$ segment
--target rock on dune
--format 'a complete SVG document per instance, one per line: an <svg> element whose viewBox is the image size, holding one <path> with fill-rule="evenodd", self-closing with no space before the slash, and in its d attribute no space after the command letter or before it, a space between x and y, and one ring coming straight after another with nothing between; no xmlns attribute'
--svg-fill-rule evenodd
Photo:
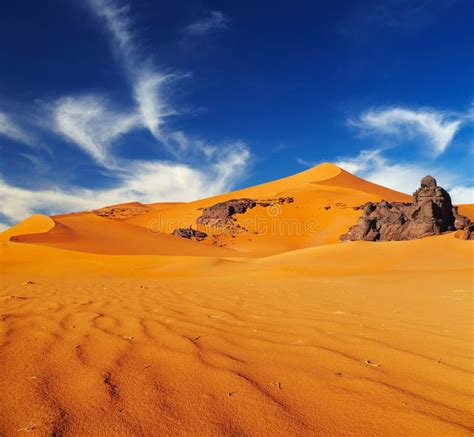
<svg viewBox="0 0 474 437"><path fill-rule="evenodd" d="M464 228L464 231L462 235L461 236L462 239L469 240L474 240L474 224L470 224Z"/></svg>
<svg viewBox="0 0 474 437"><path fill-rule="evenodd" d="M356 224L350 228L348 232L340 237L342 241L353 241L357 240L374 241L390 241L409 240L441 233L458 229L468 229L470 223L469 219L459 214L456 207L453 207L450 196L447 191L437 185L436 180L431 176L425 176L421 181L421 185L413 195L413 203L389 202L384 201L378 202L369 202L362 206L363 213Z"/></svg>
<svg viewBox="0 0 474 437"><path fill-rule="evenodd" d="M199 231L191 228L178 228L173 231L172 235L184 238L200 241L206 238L207 234L204 232Z"/></svg>
<svg viewBox="0 0 474 437"><path fill-rule="evenodd" d="M264 207L268 207L276 204L293 203L295 199L292 197L280 197L276 199L256 200L248 198L232 199L227 201L221 202L206 208L204 208L203 213L196 221L197 225L216 226L225 226L231 224L235 221L234 214L243 214L258 205Z"/></svg>
<svg viewBox="0 0 474 437"><path fill-rule="evenodd" d="M197 218L197 225L220 226L225 225L234 221L233 215L238 214L243 214L249 209L253 208L258 204L255 200L247 198L240 199L234 199L218 203L210 207L204 209L202 216Z"/></svg>

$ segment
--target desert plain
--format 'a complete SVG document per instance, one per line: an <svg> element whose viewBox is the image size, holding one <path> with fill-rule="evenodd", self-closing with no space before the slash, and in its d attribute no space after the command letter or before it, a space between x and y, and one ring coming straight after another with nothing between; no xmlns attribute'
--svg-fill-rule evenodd
<svg viewBox="0 0 474 437"><path fill-rule="evenodd" d="M457 231L409 241L372 242L360 241L341 243L339 239L360 216L359 206L369 201L410 201L407 195L364 181L331 164L322 164L299 174L265 184L189 203L124 204L92 211L51 216L35 215L0 234L0 435L77 436L177 435L192 436L470 436L474 433L473 330L474 242L460 239ZM258 200L256 207L235 216L235 226L225 232L213 231L202 241L171 235L174 229L193 227L205 207L237 197ZM460 205L459 211L474 221L474 205Z"/></svg>

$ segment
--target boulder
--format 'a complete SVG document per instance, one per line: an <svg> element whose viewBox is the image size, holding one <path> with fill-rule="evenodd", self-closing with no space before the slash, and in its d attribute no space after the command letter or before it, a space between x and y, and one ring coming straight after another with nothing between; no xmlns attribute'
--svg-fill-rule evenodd
<svg viewBox="0 0 474 437"><path fill-rule="evenodd" d="M474 240L474 224L469 224L464 230L462 235L461 238L465 240Z"/></svg>
<svg viewBox="0 0 474 437"><path fill-rule="evenodd" d="M191 228L176 228L172 233L172 235L184 238L200 241L206 238L207 234L204 232L199 231Z"/></svg>
<svg viewBox="0 0 474 437"><path fill-rule="evenodd" d="M454 225L455 229L460 230L464 229L470 225L471 223L470 219L460 214L459 214L457 205L453 208L453 212L455 219Z"/></svg>

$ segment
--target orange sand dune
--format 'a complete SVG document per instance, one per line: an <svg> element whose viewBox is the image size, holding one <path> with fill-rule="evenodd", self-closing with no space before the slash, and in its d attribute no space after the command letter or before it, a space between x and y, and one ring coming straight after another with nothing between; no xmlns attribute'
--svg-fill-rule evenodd
<svg viewBox="0 0 474 437"><path fill-rule="evenodd" d="M175 237L165 234L154 234L144 228L101 217L90 213L79 213L54 217L54 228L45 233L29 234L11 237L12 241L45 245L60 248L85 252L109 254L145 254L168 255L235 256L234 251L209 245L201 246L197 242Z"/></svg>
<svg viewBox="0 0 474 437"><path fill-rule="evenodd" d="M55 224L54 220L46 215L36 214L4 231L0 233L0 241L8 241L12 237L19 235L29 234L44 233L49 231L54 228Z"/></svg>
<svg viewBox="0 0 474 437"><path fill-rule="evenodd" d="M168 208L158 212L152 211L130 219L129 223L170 234L177 227L195 226L196 218L202 214L202 209L220 202L235 198L250 198L258 200L273 199L281 197L293 197L295 202L268 208L258 206L243 215L235 215L238 224L247 228L248 232L233 237L222 235L218 243L249 255L267 255L305 247L338 242L341 234L347 231L348 227L355 222L360 213L352 208L368 201L388 200L409 201L410 196L367 182L348 173L333 164L322 164L299 174L261 185L213 197Z"/></svg>
<svg viewBox="0 0 474 437"><path fill-rule="evenodd" d="M85 213L49 217L36 215L0 235L0 435L140 436L144 435L253 436L471 436L474 431L473 338L474 242L456 239L453 233L413 241L378 243L358 242L338 243L338 237L360 215L352 207L369 200L409 200L405 195L365 182L331 165L323 165L291 177L225 195L186 204L169 205L122 221ZM237 218L250 229L234 237L220 237L221 247L159 233L174 220L196 220L201 208L226 199L244 197L267 199L292 195L295 202L266 208L258 206ZM466 216L472 205L459 208ZM257 225L268 227L254 235ZM291 223L300 223L301 228L291 230Z"/></svg>
<svg viewBox="0 0 474 437"><path fill-rule="evenodd" d="M458 208L459 213L467 217L472 221L474 222L474 204L461 204L463 205L459 205Z"/></svg>
<svg viewBox="0 0 474 437"><path fill-rule="evenodd" d="M145 205L153 209L158 210L162 210L171 207L181 205L185 202L155 202L157 203L152 203Z"/></svg>

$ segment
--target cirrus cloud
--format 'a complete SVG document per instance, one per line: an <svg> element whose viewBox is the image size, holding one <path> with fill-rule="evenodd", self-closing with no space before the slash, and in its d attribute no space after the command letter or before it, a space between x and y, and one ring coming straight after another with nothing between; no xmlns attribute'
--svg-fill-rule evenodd
<svg viewBox="0 0 474 437"><path fill-rule="evenodd" d="M108 205L134 201L149 203L161 201L190 201L218 194L230 190L238 178L243 178L251 155L244 143L231 143L222 148L216 160L198 168L185 164L166 161L127 161L126 166L116 166L120 181L117 187L110 189L89 189L77 187L67 188L56 187L40 190L26 189L13 186L0 178L0 215L5 217L10 224L23 219L35 213L44 213L53 214L81 210L88 210Z"/></svg>
<svg viewBox="0 0 474 437"><path fill-rule="evenodd" d="M229 20L229 18L220 11L214 10L206 13L206 15L194 22L186 26L182 29L184 33L193 36L202 36L213 31L218 30L223 30L227 28Z"/></svg>
<svg viewBox="0 0 474 437"><path fill-rule="evenodd" d="M419 185L421 178L429 174L436 175L436 180L450 192L453 202L457 204L468 203L474 203L474 187L470 187L463 185L457 174L437 165L422 163L395 162L385 157L381 149L361 150L358 155L351 157L343 157L336 161L336 165L367 180L389 188L409 194L413 192Z"/></svg>
<svg viewBox="0 0 474 437"><path fill-rule="evenodd" d="M6 113L0 112L0 135L4 136L15 141L28 145L33 146L34 142L33 137L22 128Z"/></svg>
<svg viewBox="0 0 474 437"><path fill-rule="evenodd" d="M436 156L442 154L449 145L465 120L464 116L446 112L427 109L420 109L416 110L399 107L390 107L392 108L373 109L366 111L357 119L353 119L349 120L349 124L358 128L365 134L380 134L390 136L399 140L418 138L423 139L429 146L433 155Z"/></svg>

